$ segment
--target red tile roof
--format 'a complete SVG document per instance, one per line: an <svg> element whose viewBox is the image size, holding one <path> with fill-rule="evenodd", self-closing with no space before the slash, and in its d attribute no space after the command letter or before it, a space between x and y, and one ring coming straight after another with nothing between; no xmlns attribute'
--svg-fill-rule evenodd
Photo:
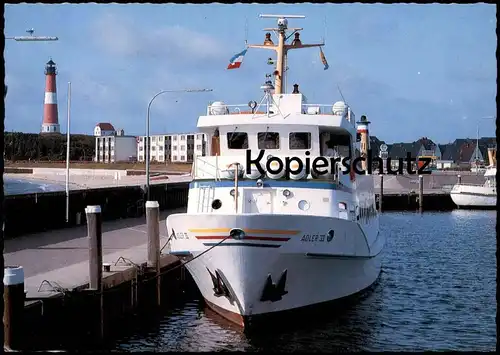
<svg viewBox="0 0 500 355"><path fill-rule="evenodd" d="M98 126L101 130L106 131L115 131L115 129L112 124L108 123L99 123L95 126Z"/></svg>

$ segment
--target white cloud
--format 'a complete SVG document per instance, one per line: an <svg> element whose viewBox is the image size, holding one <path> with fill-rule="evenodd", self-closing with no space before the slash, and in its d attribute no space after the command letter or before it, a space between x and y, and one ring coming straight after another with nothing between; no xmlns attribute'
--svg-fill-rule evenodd
<svg viewBox="0 0 500 355"><path fill-rule="evenodd" d="M141 26L129 18L110 13L98 18L94 23L92 29L94 33L93 37L100 48L108 53L120 56L129 56L134 55L152 57L157 57L161 56L167 60L175 58L187 58L195 56L197 59L218 58L223 54L224 48L221 42L207 34L198 32L178 25L161 27L153 30L147 28L147 26Z"/></svg>

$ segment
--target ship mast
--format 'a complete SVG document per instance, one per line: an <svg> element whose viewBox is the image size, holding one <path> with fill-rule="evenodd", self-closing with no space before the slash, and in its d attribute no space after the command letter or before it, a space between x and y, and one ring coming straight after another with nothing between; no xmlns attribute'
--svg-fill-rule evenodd
<svg viewBox="0 0 500 355"><path fill-rule="evenodd" d="M300 19L304 19L306 16L298 15L260 15L259 18L277 18L277 28L265 28L264 31L273 31L279 40L276 46L272 40L270 32L266 33L266 37L263 45L247 45L248 48L258 48L275 50L277 54L276 63L276 69L274 73L275 81L274 85L275 89L275 94L284 94L284 88L286 72L285 67L287 60L288 51L292 49L299 49L324 46L324 43L312 44L302 44L300 38L299 31L303 30L303 28L288 28L288 18ZM291 44L286 44L286 41L295 33L295 37ZM292 33L287 36L287 31L292 31Z"/></svg>

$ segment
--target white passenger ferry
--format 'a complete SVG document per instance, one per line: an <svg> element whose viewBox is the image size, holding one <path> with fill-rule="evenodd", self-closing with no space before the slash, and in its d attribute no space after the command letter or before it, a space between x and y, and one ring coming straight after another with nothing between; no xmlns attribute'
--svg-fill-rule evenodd
<svg viewBox="0 0 500 355"><path fill-rule="evenodd" d="M187 213L169 215L166 222L171 241L169 246L171 254L183 256L187 262L186 266L208 305L223 316L245 327L256 318L340 299L369 288L377 279L381 270L381 254L386 240L379 233L379 224L372 176L354 174L349 164L338 163L339 159L366 155L369 148L368 123L365 116L356 126L354 113L346 103L339 101L332 105L308 104L296 84L291 94L284 88L286 57L292 50L323 46L325 44L302 44L299 35L300 28L288 28L288 19L304 16L260 15L278 19L277 28L264 29L277 35L276 45L268 32L263 45L250 45L246 47L271 50L277 53L274 70L262 87L265 95L260 103L251 102L247 105L228 105L219 101L209 106L205 115L199 117L198 128L209 136L209 156L196 156L192 172L193 180L190 185ZM298 171L298 159L305 163L328 155L323 165L328 173L320 175L304 170ZM298 157L289 167L296 173L279 169L279 158L284 162L287 157ZM255 160L263 150L261 162L247 165L247 151ZM286 40L293 35L295 39L288 45ZM331 156L332 150L338 156L336 161Z"/></svg>

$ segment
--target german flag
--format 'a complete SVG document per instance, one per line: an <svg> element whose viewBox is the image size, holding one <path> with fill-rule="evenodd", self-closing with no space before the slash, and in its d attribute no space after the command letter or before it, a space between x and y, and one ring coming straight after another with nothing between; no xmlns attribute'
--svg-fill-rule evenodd
<svg viewBox="0 0 500 355"><path fill-rule="evenodd" d="M327 70L329 67L328 63L324 54L321 48L322 47L318 47L320 48L320 58L324 66L324 70Z"/></svg>

